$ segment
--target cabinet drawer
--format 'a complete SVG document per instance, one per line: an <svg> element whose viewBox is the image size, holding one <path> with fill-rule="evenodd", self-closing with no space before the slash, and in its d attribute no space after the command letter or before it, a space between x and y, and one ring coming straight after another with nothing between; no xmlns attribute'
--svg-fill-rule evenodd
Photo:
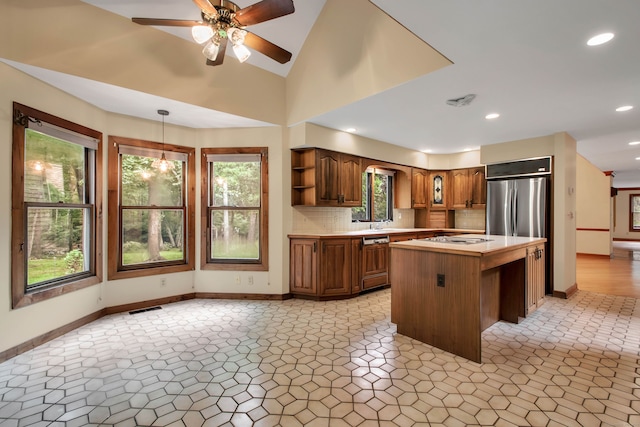
<svg viewBox="0 0 640 427"><path fill-rule="evenodd" d="M388 277L387 273L386 273L375 276L368 277L363 279L363 284L362 288L366 290L375 287L385 285L388 283Z"/></svg>

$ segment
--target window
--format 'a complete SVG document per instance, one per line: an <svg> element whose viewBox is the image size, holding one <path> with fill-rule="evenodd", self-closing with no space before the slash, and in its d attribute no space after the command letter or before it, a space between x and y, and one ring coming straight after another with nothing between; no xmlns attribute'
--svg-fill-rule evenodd
<svg viewBox="0 0 640 427"><path fill-rule="evenodd" d="M101 282L101 258L97 249L101 244L101 133L82 126L14 102L12 192L12 307L16 308Z"/></svg>
<svg viewBox="0 0 640 427"><path fill-rule="evenodd" d="M202 219L203 233L206 237L201 244L201 261L203 269L268 270L268 157L266 148L204 148L201 169L203 179L202 198Z"/></svg>
<svg viewBox="0 0 640 427"><path fill-rule="evenodd" d="M381 169L368 168L363 174L362 185L362 206L358 207L352 208L352 221L391 221L393 218L393 172Z"/></svg>
<svg viewBox="0 0 640 427"><path fill-rule="evenodd" d="M194 268L194 208L195 194L194 190L195 168L193 158L194 148L110 136L109 153L109 279L116 279L190 270ZM161 163L164 156L166 164Z"/></svg>
<svg viewBox="0 0 640 427"><path fill-rule="evenodd" d="M630 202L629 200L630 205L629 226L629 231L635 232L640 231L640 194L630 194Z"/></svg>

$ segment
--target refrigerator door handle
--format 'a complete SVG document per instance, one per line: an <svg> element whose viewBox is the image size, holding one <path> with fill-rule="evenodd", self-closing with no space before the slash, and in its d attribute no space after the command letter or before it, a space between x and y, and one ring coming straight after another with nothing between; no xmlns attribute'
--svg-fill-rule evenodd
<svg viewBox="0 0 640 427"><path fill-rule="evenodd" d="M512 228L511 233L512 237L517 235L518 226L517 221L518 223L517 201L518 197L517 190L517 186L514 186L512 196L511 208L512 220Z"/></svg>

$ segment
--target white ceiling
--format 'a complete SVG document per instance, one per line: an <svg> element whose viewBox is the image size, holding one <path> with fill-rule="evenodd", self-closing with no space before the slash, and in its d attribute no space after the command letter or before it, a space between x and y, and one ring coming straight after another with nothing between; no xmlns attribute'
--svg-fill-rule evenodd
<svg viewBox="0 0 640 427"><path fill-rule="evenodd" d="M566 131L578 141L578 152L603 171L615 171L614 186L640 188L640 145L632 147L627 143L640 140L640 36L640 2L636 0L370 0L376 5L451 60L454 64L387 91L309 120L314 123L337 129L356 128L359 135L418 150L430 149L434 153L453 153L483 145L528 138ZM172 112L166 121L192 127L248 126L262 126L267 124L168 100L150 100L148 95L6 61L11 65L108 111L156 120L148 105L161 105ZM253 32L293 53L292 62L282 65L255 52L248 62L277 74L286 76L326 0L294 0L296 10L294 14L250 27ZM127 17L199 19L199 10L190 0L83 0L96 6ZM589 48L585 43L589 37L604 31L615 32L615 38L607 44ZM477 98L467 107L453 107L446 104L447 99L462 97L474 93ZM189 31L183 28L163 29L190 40ZM633 104L634 110L618 114L614 108ZM499 119L488 121L483 117L490 112L501 113ZM235 0L241 8L253 4L255 0Z"/></svg>

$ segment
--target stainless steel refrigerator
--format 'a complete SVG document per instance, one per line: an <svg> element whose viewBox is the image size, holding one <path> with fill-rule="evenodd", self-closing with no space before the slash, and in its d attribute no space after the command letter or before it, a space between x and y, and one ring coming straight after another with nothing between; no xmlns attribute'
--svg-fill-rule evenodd
<svg viewBox="0 0 640 427"><path fill-rule="evenodd" d="M524 178L488 181L487 188L486 233L496 235L539 237L547 237L547 177L536 177L534 178Z"/></svg>
<svg viewBox="0 0 640 427"><path fill-rule="evenodd" d="M514 162L510 164L488 166L487 183L486 233L494 235L522 236L531 237L544 237L548 240L545 245L545 293L550 295L553 291L552 260L552 236L550 219L551 199L550 160L544 159L540 160L536 159L528 162L533 164L528 166L526 162ZM517 176L524 171L526 174L547 173L541 176Z"/></svg>

